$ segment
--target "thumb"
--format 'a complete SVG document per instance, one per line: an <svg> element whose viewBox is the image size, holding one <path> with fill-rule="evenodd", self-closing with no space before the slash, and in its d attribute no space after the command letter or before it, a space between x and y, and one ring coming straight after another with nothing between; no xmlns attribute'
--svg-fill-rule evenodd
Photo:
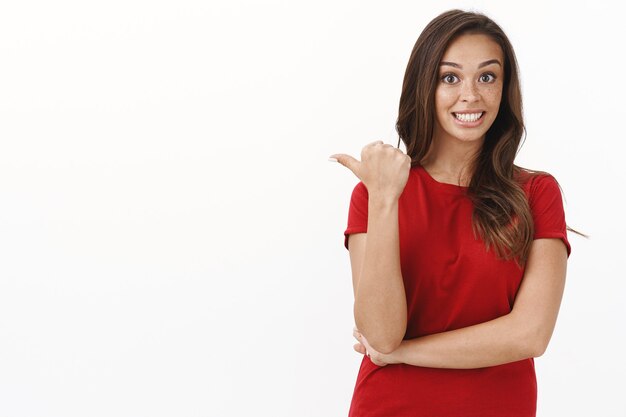
<svg viewBox="0 0 626 417"><path fill-rule="evenodd" d="M351 170L356 176L360 178L359 172L359 167L361 162L349 155L345 154L334 154L329 157L329 160L334 160L344 166Z"/></svg>

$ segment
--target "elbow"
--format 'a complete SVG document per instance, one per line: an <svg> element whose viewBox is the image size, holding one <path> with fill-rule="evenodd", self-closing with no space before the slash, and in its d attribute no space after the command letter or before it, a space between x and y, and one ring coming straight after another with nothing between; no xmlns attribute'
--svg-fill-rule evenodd
<svg viewBox="0 0 626 417"><path fill-rule="evenodd" d="M537 358L542 356L546 352L550 339L551 335L539 328L526 335L523 339L522 345L524 346L524 356L528 357Z"/></svg>
<svg viewBox="0 0 626 417"><path fill-rule="evenodd" d="M385 354L391 353L397 349L403 341L406 331L406 326L399 323L397 326L389 326L381 325L375 326L367 325L370 323L362 323L357 320L356 323L358 331L364 336L371 348L380 353Z"/></svg>
<svg viewBox="0 0 626 417"><path fill-rule="evenodd" d="M546 352L548 345L549 340L545 338L538 337L534 342L532 346L530 351L531 357L536 358L540 357L541 356Z"/></svg>
<svg viewBox="0 0 626 417"><path fill-rule="evenodd" d="M402 341L402 337L398 340L383 340L371 342L368 341L373 349L382 354L389 354L395 351L400 345Z"/></svg>
<svg viewBox="0 0 626 417"><path fill-rule="evenodd" d="M401 344L404 338L404 332L393 333L383 332L361 331L359 327L359 330L363 335L372 349L382 354L389 354L395 351Z"/></svg>
<svg viewBox="0 0 626 417"><path fill-rule="evenodd" d="M553 332L554 327L554 323L547 322L536 318L529 320L526 315L517 314L511 313L511 319L513 320L511 328L516 329L511 335L514 335L513 340L516 346L516 356L523 358L535 358L540 357L545 354Z"/></svg>
<svg viewBox="0 0 626 417"><path fill-rule="evenodd" d="M366 339L371 348L383 354L389 354L396 350L400 345L405 337L407 324L406 314L402 314L396 317L391 318L387 318L383 320L360 315L358 310L355 307L355 323L358 330Z"/></svg>

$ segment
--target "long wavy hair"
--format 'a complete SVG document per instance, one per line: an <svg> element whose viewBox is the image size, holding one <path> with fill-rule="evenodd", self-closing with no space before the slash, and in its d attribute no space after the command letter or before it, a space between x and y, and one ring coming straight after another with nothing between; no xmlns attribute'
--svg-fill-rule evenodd
<svg viewBox="0 0 626 417"><path fill-rule="evenodd" d="M521 266L525 265L533 238L534 228L531 209L521 183L534 175L551 175L545 172L531 170L514 165L514 161L525 131L522 109L522 99L517 62L512 45L502 29L492 20L483 14L458 10L451 10L441 14L429 23L416 41L407 66L402 87L396 130L412 160L412 166L421 165L432 144L435 121L435 92L439 79L439 65L444 53L451 41L464 34L485 34L500 45L504 56L504 80L501 101L497 117L487 132L481 149L471 162L472 176L467 192L474 205L472 220L474 236L480 235L488 250L493 247L497 256L504 260L514 259ZM582 235L573 229L567 229Z"/></svg>

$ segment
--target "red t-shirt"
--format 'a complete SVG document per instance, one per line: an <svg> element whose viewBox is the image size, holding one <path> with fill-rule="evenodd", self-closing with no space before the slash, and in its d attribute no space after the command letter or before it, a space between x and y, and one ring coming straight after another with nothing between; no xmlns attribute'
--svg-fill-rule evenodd
<svg viewBox="0 0 626 417"><path fill-rule="evenodd" d="M487 252L483 240L474 238L471 225L472 203L465 194L467 187L438 182L419 165L411 169L406 186L399 200L398 216L401 268L407 300L408 316L406 339L462 328L494 319L510 313L524 272L514 261L498 260L492 248ZM393 364L379 368L364 355L358 374L350 409L350 417L491 417L535 417L537 392L534 362L532 358L497 366L473 369L451 369L419 367L405 364ZM561 191L553 176L525 174L521 184L529 200L535 227L534 238L560 238L566 244L568 257L571 251L567 236ZM367 232L368 193L364 184L359 181L352 192L344 244L348 249L348 234Z"/></svg>

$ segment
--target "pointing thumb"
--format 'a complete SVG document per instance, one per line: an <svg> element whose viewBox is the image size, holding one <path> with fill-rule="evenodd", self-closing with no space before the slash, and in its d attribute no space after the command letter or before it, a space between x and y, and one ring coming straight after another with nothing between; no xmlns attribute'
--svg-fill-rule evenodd
<svg viewBox="0 0 626 417"><path fill-rule="evenodd" d="M351 156L346 154L334 154L329 157L329 161L335 161L346 167L352 171L356 176L360 178L358 172L358 168L361 162Z"/></svg>

